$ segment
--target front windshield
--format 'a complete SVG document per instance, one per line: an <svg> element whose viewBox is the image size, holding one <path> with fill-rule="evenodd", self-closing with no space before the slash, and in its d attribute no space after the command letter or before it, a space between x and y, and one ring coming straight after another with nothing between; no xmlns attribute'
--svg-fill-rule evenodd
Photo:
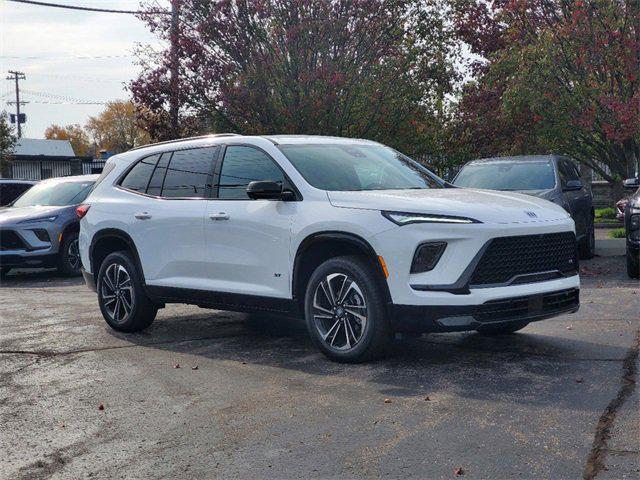
<svg viewBox="0 0 640 480"><path fill-rule="evenodd" d="M319 189L333 191L344 191L441 188L444 182L418 163L387 147L376 145L314 144L316 145L280 145L280 149L307 182Z"/></svg>
<svg viewBox="0 0 640 480"><path fill-rule="evenodd" d="M12 207L42 206L62 206L79 204L86 198L94 182L93 181L75 182L45 182L35 185L21 196L13 203Z"/></svg>
<svg viewBox="0 0 640 480"><path fill-rule="evenodd" d="M464 166L453 182L455 186L485 189L502 190L542 190L554 188L556 183L553 165L551 161L528 161L520 162L499 161L495 162L485 162Z"/></svg>

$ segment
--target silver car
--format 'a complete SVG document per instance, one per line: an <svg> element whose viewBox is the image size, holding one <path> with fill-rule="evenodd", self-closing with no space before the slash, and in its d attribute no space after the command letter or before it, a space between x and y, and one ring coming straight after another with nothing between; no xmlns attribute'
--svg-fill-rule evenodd
<svg viewBox="0 0 640 480"><path fill-rule="evenodd" d="M85 175L83 176L63 177L45 180L30 189L8 206L0 208L0 275L6 275L12 268L27 268L56 267L63 275L79 275L81 264L78 249L79 220L75 208L83 202L99 175Z"/></svg>

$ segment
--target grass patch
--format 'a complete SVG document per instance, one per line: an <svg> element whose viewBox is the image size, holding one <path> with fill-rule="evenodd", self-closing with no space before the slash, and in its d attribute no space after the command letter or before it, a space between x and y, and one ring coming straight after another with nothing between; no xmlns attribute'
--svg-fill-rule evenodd
<svg viewBox="0 0 640 480"><path fill-rule="evenodd" d="M616 212L614 208L603 208L595 209L595 218L598 219L611 219L615 220L616 218Z"/></svg>
<svg viewBox="0 0 640 480"><path fill-rule="evenodd" d="M625 228L618 228L611 230L609 233L609 237L612 238L624 238L626 237Z"/></svg>

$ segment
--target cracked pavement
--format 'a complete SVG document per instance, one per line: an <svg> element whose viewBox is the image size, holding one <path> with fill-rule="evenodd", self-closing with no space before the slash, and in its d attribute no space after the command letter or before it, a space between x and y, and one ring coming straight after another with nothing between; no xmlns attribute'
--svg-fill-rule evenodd
<svg viewBox="0 0 640 480"><path fill-rule="evenodd" d="M79 279L63 279L50 272L18 272L2 281L0 291L0 479L55 478L452 478L456 467L463 467L465 478L640 478L640 396L637 386L640 319L640 283L625 277L623 256L582 262L595 275L583 276L580 312L532 324L518 334L495 339L471 333L437 334L396 341L388 359L364 365L338 365L327 360L312 346L300 321L274 317L250 316L172 304L162 311L150 329L140 334L122 334L109 330L102 319L94 296Z"/></svg>

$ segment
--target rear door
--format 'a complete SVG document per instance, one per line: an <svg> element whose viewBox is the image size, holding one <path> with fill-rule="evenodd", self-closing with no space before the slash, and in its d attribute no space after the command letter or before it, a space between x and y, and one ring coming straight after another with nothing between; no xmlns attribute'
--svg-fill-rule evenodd
<svg viewBox="0 0 640 480"><path fill-rule="evenodd" d="M166 152L144 159L130 171L120 186L132 192L130 203L130 233L136 245L145 276L146 283L150 285L183 288L201 288L200 281L207 273L203 265L203 258L205 254L203 225L207 199L210 194L214 160L219 147L207 147Z"/></svg>
<svg viewBox="0 0 640 480"><path fill-rule="evenodd" d="M274 160L264 151L256 147L244 145L231 145L226 147L221 164L217 169L215 178L219 180L218 187L214 189L214 198L208 202L205 220L205 234L209 263L208 289L224 292L282 298L290 298L291 273L290 244L291 221L298 202L285 202L278 200L251 200L246 193L246 186L253 180L269 180L281 183L286 181L283 172Z"/></svg>

